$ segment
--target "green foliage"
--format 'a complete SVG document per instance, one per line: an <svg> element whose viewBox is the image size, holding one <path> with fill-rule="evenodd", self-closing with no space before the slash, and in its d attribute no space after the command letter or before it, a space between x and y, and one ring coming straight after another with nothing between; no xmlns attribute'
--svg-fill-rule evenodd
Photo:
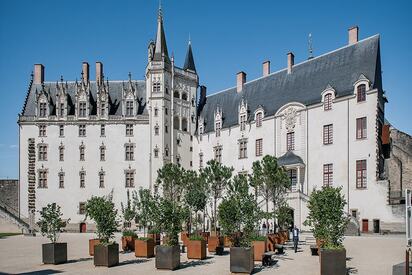
<svg viewBox="0 0 412 275"><path fill-rule="evenodd" d="M278 222L279 227L284 230L290 227L293 221L292 211L294 211L285 203L279 207L276 214Z"/></svg>
<svg viewBox="0 0 412 275"><path fill-rule="evenodd" d="M150 225L156 225L156 205L155 198L151 194L150 190L141 188L133 193L133 204L136 210L135 222L142 226L144 230L144 234L145 236L146 228Z"/></svg>
<svg viewBox="0 0 412 275"><path fill-rule="evenodd" d="M251 237L251 241L266 241L267 237L266 236L254 235L252 236Z"/></svg>
<svg viewBox="0 0 412 275"><path fill-rule="evenodd" d="M137 234L132 230L125 230L122 232L122 236L127 237L125 236L130 236L136 238L137 236Z"/></svg>
<svg viewBox="0 0 412 275"><path fill-rule="evenodd" d="M136 214L136 210L135 205L132 205L130 198L130 194L128 189L127 192L127 201L126 206L125 208L122 201L121 204L121 209L124 222L124 225L126 225L126 227L125 229L129 228L130 224L131 221L135 218Z"/></svg>
<svg viewBox="0 0 412 275"><path fill-rule="evenodd" d="M137 239L144 241L153 240L152 238L145 237L141 237Z"/></svg>
<svg viewBox="0 0 412 275"><path fill-rule="evenodd" d="M96 224L98 239L100 239L103 244L108 244L110 240L114 236L114 232L116 231L119 224L117 217L117 212L111 199L111 196L105 197L101 197L91 196L93 197L86 202L86 218L90 217Z"/></svg>
<svg viewBox="0 0 412 275"><path fill-rule="evenodd" d="M158 170L158 176L155 187L155 190L162 193L161 197L156 197L156 206L157 212L155 216L156 218L156 222L166 234L168 240L167 245L171 246L178 245L178 235L182 228L182 223L189 217L189 212L183 201L184 179L185 170L177 165L170 163L168 163Z"/></svg>
<svg viewBox="0 0 412 275"><path fill-rule="evenodd" d="M216 223L218 216L217 206L218 200L222 198L224 191L232 176L233 171L233 167L228 167L224 166L220 163L215 160L209 160L205 169L201 173L203 178L204 178L209 187L210 193L210 198L212 199L213 207L212 215L211 219L212 225L212 230L216 231Z"/></svg>
<svg viewBox="0 0 412 275"><path fill-rule="evenodd" d="M66 223L61 218L63 215L60 210L60 206L55 203L52 203L43 208L43 210L39 211L41 218L37 224L40 228L42 235L47 237L52 243L56 243L57 241L62 227L65 227Z"/></svg>
<svg viewBox="0 0 412 275"><path fill-rule="evenodd" d="M241 175L236 175L230 183L229 181L227 194L219 206L219 222L222 228L223 235L228 235L235 247L243 247L250 246L252 237L254 235L254 231L261 216L261 212L255 200L253 195L248 192L249 187L246 176Z"/></svg>
<svg viewBox="0 0 412 275"><path fill-rule="evenodd" d="M151 228L148 232L148 234L160 234L161 230L160 232L160 229L156 228L152 229Z"/></svg>
<svg viewBox="0 0 412 275"><path fill-rule="evenodd" d="M330 248L343 248L343 243L344 231L348 221L348 217L344 214L344 207L346 204L345 198L341 192L343 188L339 187L338 188L330 187L324 187L320 190L315 190L311 193L308 204L309 214L304 224L311 227L315 238L324 241L323 247Z"/></svg>
<svg viewBox="0 0 412 275"><path fill-rule="evenodd" d="M262 196L265 201L266 209L266 220L270 217L277 218L279 221L279 210L281 206L285 205L287 198L287 193L291 186L290 181L284 169L278 165L277 160L274 156L267 155L260 161L255 161L252 166L253 175L249 175L249 180L252 187L254 187L258 195ZM269 214L269 201L273 202L273 210L271 214Z"/></svg>
<svg viewBox="0 0 412 275"><path fill-rule="evenodd" d="M198 235L191 235L189 238L189 240L196 241L204 240L204 238L202 236Z"/></svg>

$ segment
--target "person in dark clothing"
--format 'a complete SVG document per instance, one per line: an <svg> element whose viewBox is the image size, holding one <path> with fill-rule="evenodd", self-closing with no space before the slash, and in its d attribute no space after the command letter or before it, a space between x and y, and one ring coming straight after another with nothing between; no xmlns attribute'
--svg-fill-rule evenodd
<svg viewBox="0 0 412 275"><path fill-rule="evenodd" d="M292 228L293 240L295 253L297 252L297 248L299 240L299 230L295 225L293 229Z"/></svg>

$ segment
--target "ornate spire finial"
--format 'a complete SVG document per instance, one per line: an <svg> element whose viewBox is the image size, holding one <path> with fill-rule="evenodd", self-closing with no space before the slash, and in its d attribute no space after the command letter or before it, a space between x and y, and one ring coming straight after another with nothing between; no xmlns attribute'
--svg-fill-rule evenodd
<svg viewBox="0 0 412 275"><path fill-rule="evenodd" d="M131 72L128 73L129 83L131 80Z"/></svg>
<svg viewBox="0 0 412 275"><path fill-rule="evenodd" d="M162 20L162 15L163 17L162 12L162 5L161 0L159 0L158 16L158 20Z"/></svg>
<svg viewBox="0 0 412 275"><path fill-rule="evenodd" d="M61 75L60 79L63 84L63 76Z"/></svg>
<svg viewBox="0 0 412 275"><path fill-rule="evenodd" d="M188 44L191 45L191 36L189 31L189 37Z"/></svg>
<svg viewBox="0 0 412 275"><path fill-rule="evenodd" d="M30 76L31 76L31 80L35 79L34 78L34 74L32 70Z"/></svg>
<svg viewBox="0 0 412 275"><path fill-rule="evenodd" d="M313 34L309 33L308 40L308 48L309 54L308 59L312 59L313 57L313 50L312 35Z"/></svg>

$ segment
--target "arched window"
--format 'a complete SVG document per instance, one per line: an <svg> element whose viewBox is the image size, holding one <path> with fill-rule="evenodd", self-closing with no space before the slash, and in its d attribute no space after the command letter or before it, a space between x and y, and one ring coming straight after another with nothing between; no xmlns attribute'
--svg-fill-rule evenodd
<svg viewBox="0 0 412 275"><path fill-rule="evenodd" d="M361 102L366 101L366 85L364 84L359 84L361 85L357 86L357 102Z"/></svg>
<svg viewBox="0 0 412 275"><path fill-rule="evenodd" d="M324 108L325 112L327 110L331 110L332 108L332 95L333 94L329 93L325 95L324 98Z"/></svg>
<svg viewBox="0 0 412 275"><path fill-rule="evenodd" d="M154 129L155 134L156 136L159 135L159 127L157 124Z"/></svg>
<svg viewBox="0 0 412 275"><path fill-rule="evenodd" d="M182 93L182 100L188 101L187 100L188 97L186 92Z"/></svg>
<svg viewBox="0 0 412 275"><path fill-rule="evenodd" d="M180 95L178 91L174 91L174 95L173 93L174 98L180 98Z"/></svg>
<svg viewBox="0 0 412 275"><path fill-rule="evenodd" d="M256 117L255 119L256 123L256 127L261 127L262 125L262 119L263 115L262 112L258 112L257 114L256 112Z"/></svg>
<svg viewBox="0 0 412 275"><path fill-rule="evenodd" d="M183 131L187 132L188 130L188 123L187 118L182 118L182 131Z"/></svg>

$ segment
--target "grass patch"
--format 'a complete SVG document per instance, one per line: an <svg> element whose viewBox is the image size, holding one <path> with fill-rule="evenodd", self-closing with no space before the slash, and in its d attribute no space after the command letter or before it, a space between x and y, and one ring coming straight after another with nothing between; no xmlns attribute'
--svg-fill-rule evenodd
<svg viewBox="0 0 412 275"><path fill-rule="evenodd" d="M0 233L0 238L8 237L11 236L20 235L23 233Z"/></svg>

